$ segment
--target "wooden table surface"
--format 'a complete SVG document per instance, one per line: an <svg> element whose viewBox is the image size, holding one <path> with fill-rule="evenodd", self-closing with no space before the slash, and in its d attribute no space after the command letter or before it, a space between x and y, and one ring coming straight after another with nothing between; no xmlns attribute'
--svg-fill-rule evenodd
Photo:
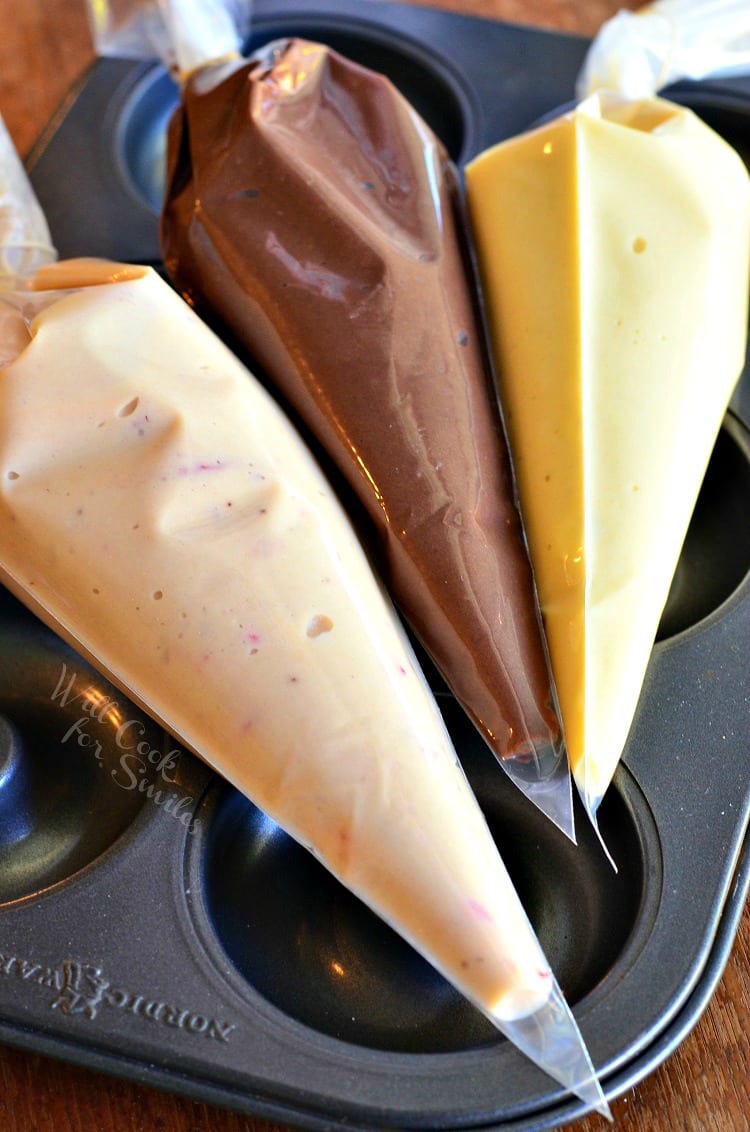
<svg viewBox="0 0 750 1132"><path fill-rule="evenodd" d="M612 1105L617 1126L623 1132L741 1132L750 1128L750 909L746 909L733 953L718 990L695 1030L665 1065ZM239 1132L280 1132L278 1126L0 1045L0 1132ZM0 0L0 110L21 154L26 153L69 88L93 57L85 16L84 0ZM432 0L432 6L592 35L618 7L639 5L596 0L581 4L565 0ZM575 1124L576 1132L600 1132L609 1125L594 1115Z"/></svg>

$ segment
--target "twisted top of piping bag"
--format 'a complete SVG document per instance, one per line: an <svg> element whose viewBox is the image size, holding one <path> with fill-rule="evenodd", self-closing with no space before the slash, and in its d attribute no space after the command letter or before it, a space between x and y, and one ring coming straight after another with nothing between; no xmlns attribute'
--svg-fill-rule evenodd
<svg viewBox="0 0 750 1132"><path fill-rule="evenodd" d="M576 97L583 99L600 90L614 91L629 100L650 97L664 87L682 78L699 79L711 74L732 73L750 70L750 7L746 0L658 0L635 12L623 10L602 25L587 55L576 84Z"/></svg>
<svg viewBox="0 0 750 1132"><path fill-rule="evenodd" d="M253 0L135 0L118 6L116 15L106 0L89 0L89 15L92 35L98 54L132 58L159 57L166 68L179 83L183 83L192 72L203 66L239 57L243 44L249 37Z"/></svg>

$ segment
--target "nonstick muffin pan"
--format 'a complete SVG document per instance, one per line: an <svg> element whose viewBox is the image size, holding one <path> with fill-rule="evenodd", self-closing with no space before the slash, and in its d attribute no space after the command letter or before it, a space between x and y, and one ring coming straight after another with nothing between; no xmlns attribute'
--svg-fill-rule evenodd
<svg viewBox="0 0 750 1132"><path fill-rule="evenodd" d="M549 1129L580 1115L584 1108L516 1052L426 964L257 809L190 756L4 592L0 597L0 1039L289 1124L312 1128ZM750 881L747 827L750 810L750 694L747 659L750 634L750 373L746 373L720 435L672 588L626 753L601 810L601 828L620 870L613 873L579 810L575 848L515 790L426 661L426 669L468 775L541 941L575 1012L609 1098L625 1090L665 1058L696 1021L724 968ZM256 8L256 43L290 33L320 39L394 79L461 162L569 101L586 46L584 40L394 4L260 1ZM85 254L158 264L157 215L163 168L164 128L177 93L160 66L101 59L61 110L32 155L31 175L62 256ZM750 148L750 85L739 80L673 90L739 147Z"/></svg>

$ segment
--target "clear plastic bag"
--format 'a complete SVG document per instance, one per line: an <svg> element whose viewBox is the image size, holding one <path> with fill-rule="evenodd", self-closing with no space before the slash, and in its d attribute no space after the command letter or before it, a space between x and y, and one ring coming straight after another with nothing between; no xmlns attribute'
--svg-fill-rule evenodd
<svg viewBox="0 0 750 1132"><path fill-rule="evenodd" d="M47 223L3 121L0 116L0 288L14 287L41 266L54 260L56 256Z"/></svg>
<svg viewBox="0 0 750 1132"><path fill-rule="evenodd" d="M708 75L750 70L750 3L746 0L659 0L635 12L621 11L603 25L590 48L576 85L577 98L582 99L598 90L612 90L630 99L650 97L667 85L682 78L699 79Z"/></svg>
<svg viewBox="0 0 750 1132"><path fill-rule="evenodd" d="M170 72L185 75L208 59L216 60L237 55L249 37L252 17L252 0L205 0L201 4L191 0L88 0L89 21L98 55L140 58L152 55L161 59Z"/></svg>
<svg viewBox="0 0 750 1132"><path fill-rule="evenodd" d="M501 387L519 479L521 507L529 537L574 779L593 824L629 734L660 618L708 458L745 357L750 199L746 170L737 154L690 110L655 94L668 82L750 67L750 4L745 0L662 0L635 13L621 12L596 36L578 81L580 102L527 133L491 148L467 165L466 185Z"/></svg>

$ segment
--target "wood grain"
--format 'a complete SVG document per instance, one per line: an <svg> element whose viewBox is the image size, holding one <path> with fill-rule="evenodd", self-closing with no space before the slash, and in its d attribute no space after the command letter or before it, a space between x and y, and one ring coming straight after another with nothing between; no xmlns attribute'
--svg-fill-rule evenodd
<svg viewBox="0 0 750 1132"><path fill-rule="evenodd" d="M666 1064L613 1105L618 1132L748 1132L750 1124L750 909L746 909L733 953L716 994L695 1030ZM0 1047L0 1132L287 1132L281 1127L8 1047ZM83 0L0 0L0 110L21 154L26 153L65 94L93 58ZM591 35L618 7L639 6L602 0L581 4L566 0L431 0L431 6ZM609 1125L596 1115L575 1123L575 1132L603 1132Z"/></svg>

